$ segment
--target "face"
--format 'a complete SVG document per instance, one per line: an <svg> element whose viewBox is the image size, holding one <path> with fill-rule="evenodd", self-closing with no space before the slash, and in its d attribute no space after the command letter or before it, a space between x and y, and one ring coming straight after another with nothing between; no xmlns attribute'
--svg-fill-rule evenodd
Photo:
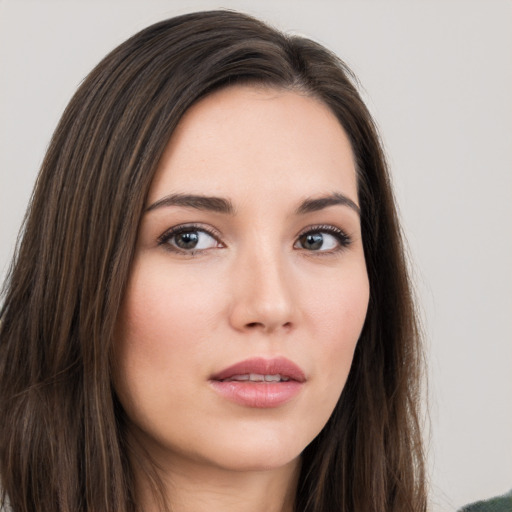
<svg viewBox="0 0 512 512"><path fill-rule="evenodd" d="M171 466L188 463L240 471L274 468L293 462L325 425L344 387L367 310L369 289L361 237L354 158L346 134L330 110L318 100L294 92L237 85L217 92L198 102L186 113L169 142L152 183L139 231L136 253L117 325L114 386L128 417L130 432L158 462Z"/></svg>

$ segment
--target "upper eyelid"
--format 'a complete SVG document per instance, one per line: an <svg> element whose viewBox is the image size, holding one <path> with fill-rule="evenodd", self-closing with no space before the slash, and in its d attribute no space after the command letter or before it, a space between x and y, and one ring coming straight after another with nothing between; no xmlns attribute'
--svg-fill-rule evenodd
<svg viewBox="0 0 512 512"><path fill-rule="evenodd" d="M181 232L186 231L201 231L206 233L212 237L220 243L223 243L221 234L217 230L212 227L208 227L202 224L194 223L185 223L183 224L179 224L168 229L158 237L157 241L160 243L163 243L173 236Z"/></svg>
<svg viewBox="0 0 512 512"><path fill-rule="evenodd" d="M341 234L350 239L352 238L346 230L339 227L335 225L329 224L318 224L314 225L307 226L299 231L296 236L298 238L308 233L313 232L322 232L322 231Z"/></svg>
<svg viewBox="0 0 512 512"><path fill-rule="evenodd" d="M294 243L294 248L301 237L311 233L320 233L324 232L337 239L338 249L321 251L307 251L305 252L311 255L327 255L339 252L341 250L349 247L353 243L354 239L346 230L331 224L323 224L319 225L312 225L305 228L298 234Z"/></svg>

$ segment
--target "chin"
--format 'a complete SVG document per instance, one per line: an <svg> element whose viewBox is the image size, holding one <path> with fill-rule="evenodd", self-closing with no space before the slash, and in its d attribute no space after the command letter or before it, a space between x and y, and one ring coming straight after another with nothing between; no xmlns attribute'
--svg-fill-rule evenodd
<svg viewBox="0 0 512 512"><path fill-rule="evenodd" d="M300 458L302 452L308 442L300 442L288 431L285 436L261 436L257 439L237 438L232 438L225 443L218 439L213 450L202 454L215 466L228 470L240 472L245 471L264 471L275 470L296 463Z"/></svg>
<svg viewBox="0 0 512 512"><path fill-rule="evenodd" d="M242 473L243 472L259 472L272 471L296 464L300 459L300 453L291 457L287 454L283 453L267 453L264 457L261 452L257 454L253 453L243 453L237 452L231 457L224 457L216 463L217 467L229 471Z"/></svg>

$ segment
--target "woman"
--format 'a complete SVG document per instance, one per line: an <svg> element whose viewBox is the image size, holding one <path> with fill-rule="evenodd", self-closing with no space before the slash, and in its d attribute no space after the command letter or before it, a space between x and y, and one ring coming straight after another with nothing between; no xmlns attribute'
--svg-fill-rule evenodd
<svg viewBox="0 0 512 512"><path fill-rule="evenodd" d="M109 54L87 77L64 113L44 160L5 293L0 330L0 398L4 412L0 429L0 474L13 511L186 510L373 511L426 510L426 499L418 413L420 348L399 229L382 150L372 121L355 88L350 70L324 48L308 39L286 36L244 14L219 11L190 14L161 22L137 34Z"/></svg>

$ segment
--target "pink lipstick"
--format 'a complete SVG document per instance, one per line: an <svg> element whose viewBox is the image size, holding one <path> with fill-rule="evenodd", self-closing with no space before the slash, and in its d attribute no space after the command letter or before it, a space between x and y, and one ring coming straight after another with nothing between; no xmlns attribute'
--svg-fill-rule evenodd
<svg viewBox="0 0 512 512"><path fill-rule="evenodd" d="M273 408L287 403L299 393L306 379L304 372L294 362L282 357L271 359L253 358L239 362L219 372L211 377L210 382L215 391L225 398L240 405L257 408Z"/></svg>

